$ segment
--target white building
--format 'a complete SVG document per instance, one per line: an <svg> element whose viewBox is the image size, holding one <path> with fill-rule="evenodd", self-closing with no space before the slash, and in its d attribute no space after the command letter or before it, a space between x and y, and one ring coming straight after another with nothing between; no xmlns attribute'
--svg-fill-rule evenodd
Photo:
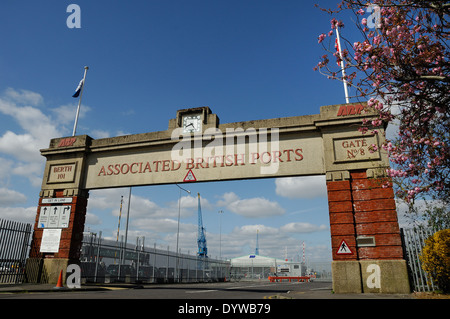
<svg viewBox="0 0 450 319"><path fill-rule="evenodd" d="M252 254L231 259L231 276L237 278L266 278L270 275L285 276L303 276L307 269L299 262L286 261L286 260Z"/></svg>

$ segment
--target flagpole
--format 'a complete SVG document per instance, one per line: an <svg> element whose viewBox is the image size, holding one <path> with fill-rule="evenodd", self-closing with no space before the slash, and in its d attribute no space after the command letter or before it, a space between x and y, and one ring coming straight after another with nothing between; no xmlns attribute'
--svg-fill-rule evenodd
<svg viewBox="0 0 450 319"><path fill-rule="evenodd" d="M345 73L343 56L342 54L340 40L339 32L339 28L340 27L336 26L336 32L339 55L340 55L340 63L343 79L345 95L346 103L349 103L348 90L347 86L347 82L345 78L346 77Z"/></svg>
<svg viewBox="0 0 450 319"><path fill-rule="evenodd" d="M76 132L77 125L79 114L81 103L82 95L85 83L85 82L87 71L90 68L87 66L85 66L84 69L85 70L84 73L82 85L80 93L79 101L77 109L75 121L74 125L73 132L72 136L75 136Z"/></svg>

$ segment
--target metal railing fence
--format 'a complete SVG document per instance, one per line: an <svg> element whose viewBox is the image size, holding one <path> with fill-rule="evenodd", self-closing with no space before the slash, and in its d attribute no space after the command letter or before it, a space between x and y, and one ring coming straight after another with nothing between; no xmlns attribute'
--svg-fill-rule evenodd
<svg viewBox="0 0 450 319"><path fill-rule="evenodd" d="M94 233L85 234L83 238L82 253L81 257L82 279L88 282L113 282L118 281L141 282L181 282L220 281L231 277L230 261L211 259L204 260L194 255L177 253L166 249L157 249L155 243L152 248L144 247L144 241L142 237L137 239L136 245L128 244L125 249L123 242L123 236L120 242L102 239L100 231L98 235ZM25 265L29 252L33 225L19 222L0 219L0 283L20 283L26 281ZM411 286L414 291L433 291L439 288L432 282L430 276L422 269L419 257L426 239L434 234L437 230L425 229L405 229L401 228L405 258L407 262Z"/></svg>
<svg viewBox="0 0 450 319"><path fill-rule="evenodd" d="M230 275L230 263L227 261L208 258L204 259L193 255L177 253L166 249L158 249L155 244L151 247L144 247L144 237L137 238L136 244L128 244L124 247L123 237L118 241L102 239L101 232L97 233L84 234L81 258L81 278L86 282L131 282L154 283L187 282L224 281Z"/></svg>
<svg viewBox="0 0 450 319"><path fill-rule="evenodd" d="M0 219L0 283L6 283L15 284L24 282L26 280L25 275L25 265L29 250L32 231L32 225L30 224L7 220Z"/></svg>
<svg viewBox="0 0 450 319"><path fill-rule="evenodd" d="M428 292L437 290L438 288L432 281L430 277L422 268L421 262L419 258L425 245L425 240L434 234L438 230L428 229L405 229L401 228L401 233L403 241L404 254L407 262L410 284L413 291L422 292Z"/></svg>
<svg viewBox="0 0 450 319"><path fill-rule="evenodd" d="M230 278L237 281L244 280L268 280L269 276L285 275L286 276L294 276L298 275L304 276L308 276L314 280L321 281L332 281L331 262L315 262L317 261L309 262L306 266L302 266L301 274L297 273L295 275L289 273L277 272L278 270L276 259L274 259L273 265L257 266L250 265L246 266L242 265L234 266L231 269Z"/></svg>

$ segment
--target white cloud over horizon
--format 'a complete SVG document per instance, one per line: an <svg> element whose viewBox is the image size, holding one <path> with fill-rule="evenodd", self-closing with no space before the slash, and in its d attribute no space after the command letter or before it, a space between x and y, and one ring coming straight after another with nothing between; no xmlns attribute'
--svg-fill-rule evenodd
<svg viewBox="0 0 450 319"><path fill-rule="evenodd" d="M256 218L283 215L286 211L276 202L270 201L265 198L261 197L250 198L246 199L241 199L233 192L228 192L223 195L221 200L218 203L219 206L225 206L229 210L236 214L249 218Z"/></svg>
<svg viewBox="0 0 450 319"><path fill-rule="evenodd" d="M277 178L275 181L276 188L276 192L279 196L286 197L292 199L296 198L309 199L321 197L325 197L326 199L327 193L325 176L319 175L321 176L309 176L295 177Z"/></svg>
<svg viewBox="0 0 450 319"><path fill-rule="evenodd" d="M40 186L42 179L42 174L45 160L41 155L39 150L48 147L50 139L62 136L69 134L70 130L68 125L74 117L76 106L65 105L50 110L54 112L48 112L45 106L44 98L38 93L22 89L7 88L0 96L0 113L11 118L11 127L6 128L0 137L0 155L9 166L8 171L2 170L0 173L0 177L7 178L12 175L18 175L27 177L32 185L36 187ZM82 116L89 111L89 106L83 106Z"/></svg>

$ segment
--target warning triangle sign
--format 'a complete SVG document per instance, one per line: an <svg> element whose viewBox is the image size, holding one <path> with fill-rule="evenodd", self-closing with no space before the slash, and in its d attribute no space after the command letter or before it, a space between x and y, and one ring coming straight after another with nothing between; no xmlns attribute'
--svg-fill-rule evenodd
<svg viewBox="0 0 450 319"><path fill-rule="evenodd" d="M338 254L353 254L353 253L350 248L345 241L346 240L342 240L340 244L337 252L335 253Z"/></svg>
<svg viewBox="0 0 450 319"><path fill-rule="evenodd" d="M183 181L184 182L195 182L196 180L196 178L191 169L190 168Z"/></svg>

